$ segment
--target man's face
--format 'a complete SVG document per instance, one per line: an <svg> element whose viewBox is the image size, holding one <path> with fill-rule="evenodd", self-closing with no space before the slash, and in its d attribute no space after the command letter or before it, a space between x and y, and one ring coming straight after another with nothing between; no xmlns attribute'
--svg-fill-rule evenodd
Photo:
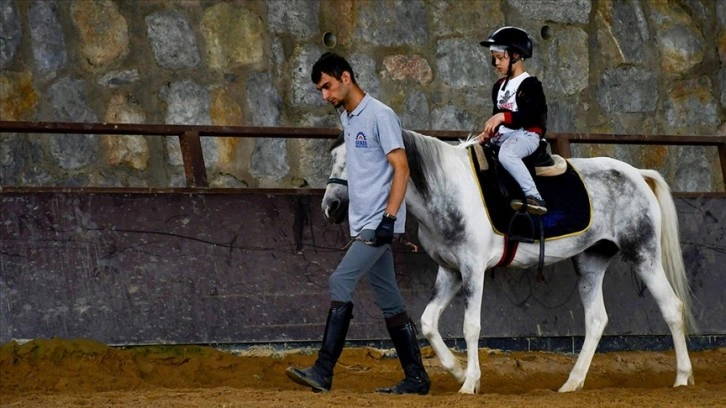
<svg viewBox="0 0 726 408"><path fill-rule="evenodd" d="M334 77L324 73L322 73L320 81L316 84L316 88L321 91L323 99L327 102L331 103L336 109L343 105L348 93L348 84L350 81L350 77L347 71L342 74L340 81Z"/></svg>

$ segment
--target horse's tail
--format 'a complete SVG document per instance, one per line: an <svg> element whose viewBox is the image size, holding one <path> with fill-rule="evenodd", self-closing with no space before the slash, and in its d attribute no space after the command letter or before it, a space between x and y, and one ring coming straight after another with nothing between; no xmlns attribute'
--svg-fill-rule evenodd
<svg viewBox="0 0 726 408"><path fill-rule="evenodd" d="M667 183L657 171L641 169L640 172L654 193L661 209L661 246L663 266L667 277L676 295L683 304L683 313L688 333L697 331L696 320L692 312L691 291L686 274L679 238L679 229L676 208Z"/></svg>

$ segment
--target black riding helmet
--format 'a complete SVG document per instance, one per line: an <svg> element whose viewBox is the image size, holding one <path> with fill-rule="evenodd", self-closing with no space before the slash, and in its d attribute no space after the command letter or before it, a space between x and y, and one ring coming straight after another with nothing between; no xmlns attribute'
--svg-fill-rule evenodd
<svg viewBox="0 0 726 408"><path fill-rule="evenodd" d="M522 58L531 58L533 45L532 44L532 39L526 31L520 28L511 26L507 26L498 29L493 33L489 37L487 40L480 42L481 45L486 47L497 46L510 50L513 50L520 54Z"/></svg>
<svg viewBox="0 0 726 408"><path fill-rule="evenodd" d="M506 88L506 86L512 74L512 65L520 59L526 59L532 57L532 39L526 31L520 28L511 26L506 26L496 30L495 32L491 34L487 40L480 42L481 45L490 48L495 47L505 50L509 56L509 64L505 80L502 89ZM521 56L517 59L514 59L513 52L517 53ZM492 57L491 64L496 67L494 56Z"/></svg>

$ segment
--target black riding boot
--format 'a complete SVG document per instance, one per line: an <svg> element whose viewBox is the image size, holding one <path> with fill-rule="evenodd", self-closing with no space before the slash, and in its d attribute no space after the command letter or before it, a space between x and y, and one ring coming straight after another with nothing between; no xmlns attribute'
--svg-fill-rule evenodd
<svg viewBox="0 0 726 408"><path fill-rule="evenodd" d="M287 376L295 382L302 385L311 387L314 392L326 392L330 391L332 383L333 371L335 365L342 352L352 315L353 304L350 302L345 303L333 301L331 305L328 315L321 348L318 353L318 357L312 367L301 369L290 367L286 370Z"/></svg>
<svg viewBox="0 0 726 408"><path fill-rule="evenodd" d="M389 333L392 340L405 375L404 379L393 387L379 388L377 392L400 394L418 394L423 395L427 394L430 388L430 381L423 365L420 350L416 336L416 331L414 323L409 318L405 312L391 318L386 319Z"/></svg>

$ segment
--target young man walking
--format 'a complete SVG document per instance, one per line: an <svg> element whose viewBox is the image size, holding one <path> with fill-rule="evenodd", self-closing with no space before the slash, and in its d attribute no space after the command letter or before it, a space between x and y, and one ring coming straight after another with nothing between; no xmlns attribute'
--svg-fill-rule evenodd
<svg viewBox="0 0 726 408"><path fill-rule="evenodd" d="M349 193L348 217L351 236L356 238L329 280L331 303L321 348L312 367L301 369L291 367L285 372L293 381L317 391L327 392L331 389L334 368L343 349L353 310L352 293L361 277L366 273L378 305L381 309L390 335L405 375L404 379L393 387L379 388L379 392L401 394L428 394L430 382L422 362L414 324L410 319L396 281L391 244L395 234L404 232L406 212L404 197L409 176L408 164L402 138L402 131L399 119L392 109L364 92L357 83L351 66L344 58L332 53L325 53L313 66L311 78L324 99L337 108L342 106L341 120L344 130Z"/></svg>

